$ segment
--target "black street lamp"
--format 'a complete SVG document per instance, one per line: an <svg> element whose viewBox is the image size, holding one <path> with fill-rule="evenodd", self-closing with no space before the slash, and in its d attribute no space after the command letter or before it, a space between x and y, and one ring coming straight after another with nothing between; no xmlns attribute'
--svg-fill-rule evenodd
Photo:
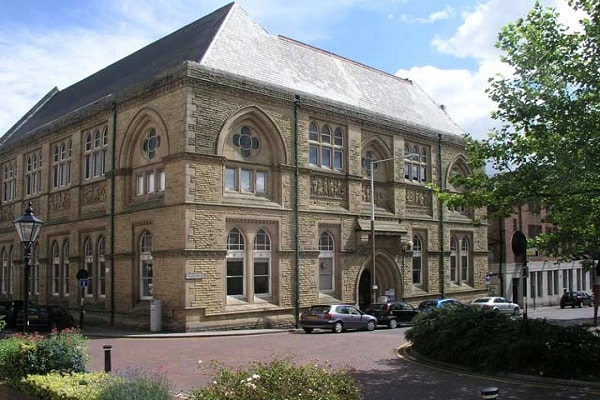
<svg viewBox="0 0 600 400"><path fill-rule="evenodd" d="M32 202L30 201L27 208L22 216L14 221L14 224L22 244L24 251L24 302L23 306L24 310L23 332L28 332L29 326L29 301L30 279L31 255L31 251L33 244L36 240L42 227L44 222L38 218L33 213Z"/></svg>

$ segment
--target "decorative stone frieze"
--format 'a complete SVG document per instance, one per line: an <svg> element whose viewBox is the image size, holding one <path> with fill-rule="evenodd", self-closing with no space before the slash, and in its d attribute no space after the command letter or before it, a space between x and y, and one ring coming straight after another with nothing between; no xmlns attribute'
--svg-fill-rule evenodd
<svg viewBox="0 0 600 400"><path fill-rule="evenodd" d="M104 202L106 199L106 193L105 182L101 182L92 184L81 187L81 203L83 206L96 204Z"/></svg>

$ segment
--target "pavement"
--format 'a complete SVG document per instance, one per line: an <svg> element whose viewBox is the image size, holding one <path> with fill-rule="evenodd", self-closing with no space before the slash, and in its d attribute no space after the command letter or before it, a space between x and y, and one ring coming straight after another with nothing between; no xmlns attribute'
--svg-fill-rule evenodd
<svg viewBox="0 0 600 400"><path fill-rule="evenodd" d="M205 337L225 337L240 336L259 335L280 333L300 331L292 328L288 329L259 329L207 331L187 332L150 332L125 329L117 327L95 326L89 326L82 329L82 334L89 338L113 338L144 339L158 339L163 338L167 339L182 338Z"/></svg>

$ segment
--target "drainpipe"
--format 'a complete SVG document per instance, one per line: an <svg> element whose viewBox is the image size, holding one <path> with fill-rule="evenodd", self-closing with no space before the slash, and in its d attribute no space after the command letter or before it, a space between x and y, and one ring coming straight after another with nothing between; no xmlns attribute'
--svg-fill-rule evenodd
<svg viewBox="0 0 600 400"><path fill-rule="evenodd" d="M440 279L440 293L442 300L445 296L445 289L444 246L444 204L442 200L438 200L439 206L439 229L440 251L440 257L439 261L440 265L439 269ZM442 161L442 137L441 133L438 133L438 154L439 186L441 191L444 192L444 183Z"/></svg>
<svg viewBox="0 0 600 400"><path fill-rule="evenodd" d="M110 325L114 327L115 311L115 276L114 254L115 236L114 232L115 226L115 188L116 172L115 168L116 164L116 139L117 117L117 105L114 101L111 106L113 120L111 154L111 178L110 213L109 217L110 221L110 252L109 256L110 270Z"/></svg>
<svg viewBox="0 0 600 400"><path fill-rule="evenodd" d="M299 217L299 142L298 133L299 135L298 123L298 109L300 105L300 96L295 94L294 105L294 145L295 155L294 153L295 161L295 202L294 206L295 220L295 302L295 325L296 329L299 328L300 298L300 280L299 276L300 270L300 256L299 249L300 245L299 232L299 226L300 222Z"/></svg>

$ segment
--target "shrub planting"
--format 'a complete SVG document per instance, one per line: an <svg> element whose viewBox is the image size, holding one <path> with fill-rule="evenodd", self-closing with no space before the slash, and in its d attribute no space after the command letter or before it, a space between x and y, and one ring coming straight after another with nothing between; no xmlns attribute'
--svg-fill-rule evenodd
<svg viewBox="0 0 600 400"><path fill-rule="evenodd" d="M172 397L170 393L170 383L163 372L141 369L127 369L122 371L118 371L115 377L100 393L96 399L99 400L120 400L124 399L133 400L170 400Z"/></svg>
<svg viewBox="0 0 600 400"><path fill-rule="evenodd" d="M41 399L56 400L93 400L97 399L101 392L111 383L112 377L104 372L97 372L87 373L85 372L64 374L66 373L53 372L48 374L40 375L30 375L23 378L14 385L15 389Z"/></svg>
<svg viewBox="0 0 600 400"><path fill-rule="evenodd" d="M579 326L560 327L545 320L534 319L526 321L498 313L466 309L440 309L418 315L413 321L413 326L406 334L406 338L411 342L414 350L423 355L433 359L454 364L489 373L509 372L568 379L595 380L600 379L600 337Z"/></svg>
<svg viewBox="0 0 600 400"><path fill-rule="evenodd" d="M5 380L12 385L16 384L20 379L32 374L44 375L53 372L68 373L86 371L89 355L87 351L87 340L81 334L74 330L66 330L62 331L53 331L49 336L42 336L38 334L30 334L26 335L18 334L0 341L0 378Z"/></svg>
<svg viewBox="0 0 600 400"><path fill-rule="evenodd" d="M275 360L268 363L253 363L246 369L233 370L218 364L212 364L216 371L213 382L205 387L192 393L190 398L196 400L244 400L265 399L274 400L295 399L318 400L358 400L363 398L359 387L348 371L344 370L333 370L329 368L317 365L294 365L288 360Z"/></svg>

